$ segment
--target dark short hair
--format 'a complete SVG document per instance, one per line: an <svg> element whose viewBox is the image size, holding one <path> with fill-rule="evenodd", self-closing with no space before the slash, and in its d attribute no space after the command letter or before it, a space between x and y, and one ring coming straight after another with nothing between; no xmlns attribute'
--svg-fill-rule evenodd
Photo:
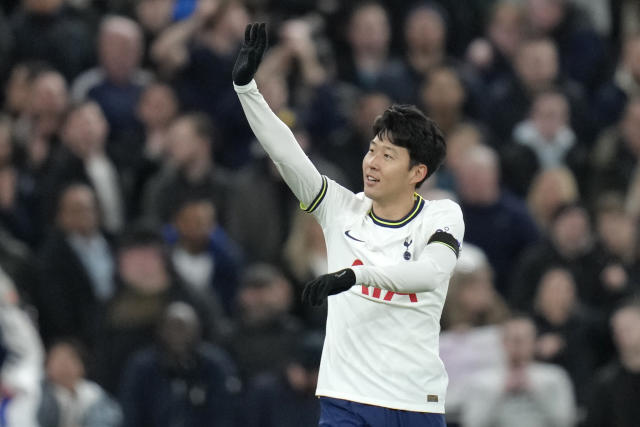
<svg viewBox="0 0 640 427"><path fill-rule="evenodd" d="M616 313L622 310L632 309L640 313L640 293L637 292L621 300L615 307L612 313Z"/></svg>
<svg viewBox="0 0 640 427"><path fill-rule="evenodd" d="M204 113L200 112L190 112L177 117L177 121L185 120L189 121L196 135L209 143L213 143L214 138L216 133L215 127L210 117Z"/></svg>
<svg viewBox="0 0 640 427"><path fill-rule="evenodd" d="M262 288L280 280L284 279L284 277L280 271L273 265L265 263L257 263L249 266L244 272L240 282L240 289L251 288Z"/></svg>
<svg viewBox="0 0 640 427"><path fill-rule="evenodd" d="M150 246L155 246L164 251L165 241L161 232L158 228L149 223L144 222L140 222L129 226L120 236L117 242L117 248L119 252L134 248Z"/></svg>
<svg viewBox="0 0 640 427"><path fill-rule="evenodd" d="M423 164L427 166L427 176L415 186L418 187L440 167L446 155L446 143L442 132L434 121L425 115L416 107L412 105L401 105L395 104L386 109L383 114L377 117L373 126L374 133L378 138L387 137L395 145L406 148L409 152L410 160L410 168L418 164Z"/></svg>

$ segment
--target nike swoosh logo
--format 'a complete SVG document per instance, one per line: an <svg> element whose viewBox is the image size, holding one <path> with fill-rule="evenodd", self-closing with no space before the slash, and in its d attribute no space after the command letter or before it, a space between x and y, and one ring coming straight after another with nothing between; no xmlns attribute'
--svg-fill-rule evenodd
<svg viewBox="0 0 640 427"><path fill-rule="evenodd" d="M343 276L346 272L347 271L344 271L339 274L336 274L336 278L339 278Z"/></svg>
<svg viewBox="0 0 640 427"><path fill-rule="evenodd" d="M363 242L364 244L364 241L354 237L350 234L350 230L346 230L344 234L351 239L359 242Z"/></svg>

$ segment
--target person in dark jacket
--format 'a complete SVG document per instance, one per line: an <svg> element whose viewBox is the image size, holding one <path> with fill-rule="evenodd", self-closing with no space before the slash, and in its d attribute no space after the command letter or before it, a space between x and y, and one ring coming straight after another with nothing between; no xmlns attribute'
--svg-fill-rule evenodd
<svg viewBox="0 0 640 427"><path fill-rule="evenodd" d="M323 338L320 334L309 332L303 336L282 372L278 374L266 374L257 378L249 388L244 404L245 408L243 426L248 427L288 427L311 426L318 424L320 409L318 400L315 396L320 358L322 350Z"/></svg>
<svg viewBox="0 0 640 427"><path fill-rule="evenodd" d="M496 274L496 289L505 296L510 285L508 281L515 262L525 249L534 243L538 237L538 230L523 201L500 187L498 157L493 149L481 145L467 149L460 160L459 167L454 171L460 203L466 224L465 240L478 246L485 251Z"/></svg>
<svg viewBox="0 0 640 427"><path fill-rule="evenodd" d="M587 406L586 427L629 427L636 426L640 416L640 405L638 405L638 390L640 390L640 301L636 298L626 302L616 310L611 319L611 325L619 358L601 371L598 375L593 386L591 398Z"/></svg>
<svg viewBox="0 0 640 427"><path fill-rule="evenodd" d="M130 360L124 373L120 394L120 400L124 414L123 427L232 427L234 422L235 395L240 389L240 382L235 373L234 365L225 352L200 340L200 325L195 310L188 304L177 302L169 305L164 313L159 329L157 345L138 352Z"/></svg>
<svg viewBox="0 0 640 427"><path fill-rule="evenodd" d="M55 338L66 337L74 337L90 348L94 345L102 308L116 289L113 281L114 261L109 242L101 231L96 198L91 188L85 184L74 183L65 188L59 197L54 229L39 251L36 262L37 282L34 292L35 305L39 312L39 326L45 344L51 343Z"/></svg>

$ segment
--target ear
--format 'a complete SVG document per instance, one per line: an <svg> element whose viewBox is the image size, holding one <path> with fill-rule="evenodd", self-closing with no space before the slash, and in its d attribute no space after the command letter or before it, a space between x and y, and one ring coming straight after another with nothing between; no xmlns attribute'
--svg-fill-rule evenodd
<svg viewBox="0 0 640 427"><path fill-rule="evenodd" d="M416 185L424 179L427 175L428 169L426 165L421 163L412 167L410 171L410 183Z"/></svg>

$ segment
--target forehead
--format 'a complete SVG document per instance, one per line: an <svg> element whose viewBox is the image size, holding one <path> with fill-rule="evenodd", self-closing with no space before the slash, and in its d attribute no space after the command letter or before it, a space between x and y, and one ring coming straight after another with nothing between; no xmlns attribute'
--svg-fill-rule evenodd
<svg viewBox="0 0 640 427"><path fill-rule="evenodd" d="M390 137L388 132L384 132L384 133L377 135L371 140L371 144L375 144L375 145L385 149L390 149L388 150L396 151L400 150L404 148L406 151L406 148L396 145L391 141Z"/></svg>
<svg viewBox="0 0 640 427"><path fill-rule="evenodd" d="M627 307L621 309L612 316L611 322L614 326L631 325L635 324L640 326L640 309L633 307Z"/></svg>
<svg viewBox="0 0 640 427"><path fill-rule="evenodd" d="M536 333L534 324L530 320L524 319L513 319L505 322L503 329L503 333L505 337L519 337L524 336L531 337L535 337L535 333Z"/></svg>

